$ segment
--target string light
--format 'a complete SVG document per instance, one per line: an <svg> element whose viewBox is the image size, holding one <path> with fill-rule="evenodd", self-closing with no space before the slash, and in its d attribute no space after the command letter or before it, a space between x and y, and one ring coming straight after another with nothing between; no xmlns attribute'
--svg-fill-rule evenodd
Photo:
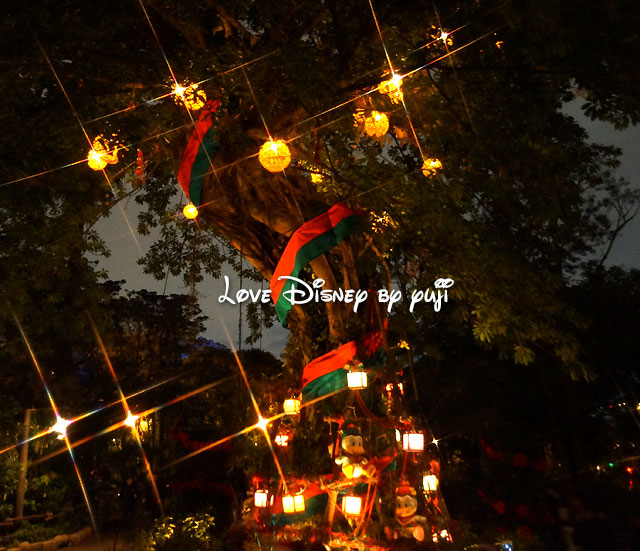
<svg viewBox="0 0 640 551"><path fill-rule="evenodd" d="M55 424L51 427L49 432L57 432L58 434L57 439L64 439L67 434L67 427L74 421L64 419L57 415L57 419Z"/></svg>

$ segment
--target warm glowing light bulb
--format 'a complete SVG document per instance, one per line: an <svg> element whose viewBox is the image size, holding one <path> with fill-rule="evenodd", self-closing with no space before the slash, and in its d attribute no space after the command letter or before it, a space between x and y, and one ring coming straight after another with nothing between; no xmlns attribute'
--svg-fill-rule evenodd
<svg viewBox="0 0 640 551"><path fill-rule="evenodd" d="M184 93L187 88L180 85L176 83L172 89L172 93L176 95L176 96L183 97Z"/></svg>
<svg viewBox="0 0 640 551"><path fill-rule="evenodd" d="M198 210L196 206L191 203L189 203L183 208L183 212L184 216L188 219L194 219L199 215Z"/></svg>
<svg viewBox="0 0 640 551"><path fill-rule="evenodd" d="M366 134L372 137L379 137L383 136L387 133L389 126L389 121L387 115L378 111L374 111L364 120L364 130Z"/></svg>
<svg viewBox="0 0 640 551"><path fill-rule="evenodd" d="M444 42L446 42L448 37L449 37L450 33L443 31L441 31L440 39Z"/></svg>
<svg viewBox="0 0 640 551"><path fill-rule="evenodd" d="M256 424L256 426L265 432L269 423L269 419L265 419L261 416L260 416L258 421Z"/></svg>
<svg viewBox="0 0 640 551"><path fill-rule="evenodd" d="M58 439L63 439L66 435L67 428L72 422L71 420L67 420L57 415L56 423L50 428L50 432L58 432Z"/></svg>
<svg viewBox="0 0 640 551"><path fill-rule="evenodd" d="M123 423L131 428L135 428L136 422L139 418L139 415L133 415L129 410L127 417L124 421Z"/></svg>
<svg viewBox="0 0 640 551"><path fill-rule="evenodd" d="M439 440L434 437L432 441L432 445L433 444L437 446L438 442L438 441Z"/></svg>
<svg viewBox="0 0 640 551"><path fill-rule="evenodd" d="M99 153L93 149L89 153L87 158L88 164L91 169L96 171L104 169L108 163L105 157L106 157L105 153Z"/></svg>
<svg viewBox="0 0 640 551"><path fill-rule="evenodd" d="M391 79L390 79L392 84L397 88L400 88L401 84L402 78L400 75L396 74L395 73Z"/></svg>

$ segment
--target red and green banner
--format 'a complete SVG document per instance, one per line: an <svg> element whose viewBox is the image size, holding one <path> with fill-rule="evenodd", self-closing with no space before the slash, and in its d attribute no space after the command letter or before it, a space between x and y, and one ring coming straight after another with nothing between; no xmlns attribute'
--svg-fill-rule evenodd
<svg viewBox="0 0 640 551"><path fill-rule="evenodd" d="M185 150L178 174L178 182L191 202L197 207L201 205L203 183L205 175L212 170L211 163L217 144L214 140L213 114L221 103L217 100L207 102L201 113Z"/></svg>
<svg viewBox="0 0 640 551"><path fill-rule="evenodd" d="M381 333L375 332L366 335L361 342L351 341L326 354L315 359L305 366L303 370L302 389L302 403L318 398L347 387L347 371L344 367L357 357L361 360L364 367L377 367L383 364L386 359L382 345L383 341Z"/></svg>
<svg viewBox="0 0 640 551"><path fill-rule="evenodd" d="M328 251L357 230L361 220L361 212L350 209L343 204L338 204L319 216L305 223L296 230L289 240L275 270L270 282L271 293L277 315L282 325L286 327L286 318L292 304L286 294L295 283L290 279L286 279L284 276L296 278L302 268L311 261Z"/></svg>

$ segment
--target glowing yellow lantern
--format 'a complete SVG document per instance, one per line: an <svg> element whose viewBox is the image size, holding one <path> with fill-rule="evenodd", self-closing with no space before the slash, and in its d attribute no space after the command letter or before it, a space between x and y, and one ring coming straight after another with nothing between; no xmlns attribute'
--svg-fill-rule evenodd
<svg viewBox="0 0 640 551"><path fill-rule="evenodd" d="M342 498L342 511L345 516L359 516L361 512L362 506L362 498L357 496L347 495Z"/></svg>
<svg viewBox="0 0 640 551"><path fill-rule="evenodd" d="M116 147L113 151L109 151L104 138L103 135L98 135L94 140L92 144L92 149L89 151L87 159L89 167L94 171L102 170L109 164L114 164L118 162L117 154L118 148Z"/></svg>
<svg viewBox="0 0 640 551"><path fill-rule="evenodd" d="M302 494L290 495L288 494L283 496L282 501L283 508L283 512L289 514L294 513L305 512L305 503L304 498Z"/></svg>
<svg viewBox="0 0 640 551"><path fill-rule="evenodd" d="M384 136L387 132L389 128L389 121L387 115L378 111L374 111L364 120L364 130L366 134L372 137L377 137Z"/></svg>
<svg viewBox="0 0 640 551"><path fill-rule="evenodd" d="M427 493L433 493L437 491L438 485L438 479L436 475L428 473L423 476L423 490Z"/></svg>
<svg viewBox="0 0 640 551"><path fill-rule="evenodd" d="M424 435L421 433L403 433L403 450L413 452L420 452L424 450Z"/></svg>
<svg viewBox="0 0 640 551"><path fill-rule="evenodd" d="M365 371L354 370L347 372L347 383L349 388L354 389L363 389L367 387L367 374Z"/></svg>
<svg viewBox="0 0 640 551"><path fill-rule="evenodd" d="M291 155L289 149L282 139L275 141L271 140L264 143L260 149L259 154L259 162L264 168L270 172L279 172L284 170L291 162Z"/></svg>
<svg viewBox="0 0 640 551"><path fill-rule="evenodd" d="M320 173L311 173L311 179L312 183L317 184L321 183L324 179L324 175Z"/></svg>
<svg viewBox="0 0 640 551"><path fill-rule="evenodd" d="M188 219L194 219L199 215L198 210L196 206L191 203L189 203L183 208L183 212L184 216Z"/></svg>
<svg viewBox="0 0 640 551"><path fill-rule="evenodd" d="M283 409L285 414L290 415L297 415L300 411L300 407L301 403L299 399L295 398L291 398L284 401Z"/></svg>
<svg viewBox="0 0 640 551"><path fill-rule="evenodd" d="M263 508L268 506L268 492L265 490L256 490L254 494L254 506Z"/></svg>
<svg viewBox="0 0 640 551"><path fill-rule="evenodd" d="M422 167L422 171L425 177L429 177L434 176L438 171L442 169L443 166L440 160L433 158L429 158L424 161Z"/></svg>
<svg viewBox="0 0 640 551"><path fill-rule="evenodd" d="M389 98L392 103L399 103L403 101L403 93L401 89L402 81L402 77L396 74L394 74L392 78L388 80L383 82L379 85L377 89L381 94L385 95Z"/></svg>

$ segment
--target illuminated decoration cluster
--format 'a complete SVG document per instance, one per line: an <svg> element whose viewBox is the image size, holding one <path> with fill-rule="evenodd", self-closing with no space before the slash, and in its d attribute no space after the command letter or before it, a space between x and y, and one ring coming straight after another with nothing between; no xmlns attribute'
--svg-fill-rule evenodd
<svg viewBox="0 0 640 551"><path fill-rule="evenodd" d="M404 96L401 89L402 85L402 78L399 74L394 74L391 79L385 81L379 84L377 88L378 92L388 97L392 103L397 104L403 102Z"/></svg>
<svg viewBox="0 0 640 551"><path fill-rule="evenodd" d="M175 83L172 90L176 103L182 103L189 111L196 111L205 106L207 99L205 92L199 88L198 84L193 84L185 87Z"/></svg>
<svg viewBox="0 0 640 551"><path fill-rule="evenodd" d="M433 158L428 158L424 160L421 170L424 176L428 177L432 177L436 175L443 167L442 163L439 159Z"/></svg>
<svg viewBox="0 0 640 551"><path fill-rule="evenodd" d="M260 163L267 171L275 173L283 171L284 169L288 167L291 161L291 154L289 149L285 142L281 140L269 140L261 146L258 157Z"/></svg>
<svg viewBox="0 0 640 551"><path fill-rule="evenodd" d="M118 161L118 147L116 147L110 151L106 140L103 135L98 135L94 140L92 144L92 148L89 152L87 159L88 165L92 170L96 171L103 170L108 164L116 164Z"/></svg>
<svg viewBox="0 0 640 551"><path fill-rule="evenodd" d="M198 216L199 212L197 207L192 203L188 203L183 209L183 215L188 219L194 219Z"/></svg>
<svg viewBox="0 0 640 551"><path fill-rule="evenodd" d="M386 134L389 128L389 121L387 115L378 111L372 111L370 115L365 118L364 123L364 132L371 137L380 137Z"/></svg>

